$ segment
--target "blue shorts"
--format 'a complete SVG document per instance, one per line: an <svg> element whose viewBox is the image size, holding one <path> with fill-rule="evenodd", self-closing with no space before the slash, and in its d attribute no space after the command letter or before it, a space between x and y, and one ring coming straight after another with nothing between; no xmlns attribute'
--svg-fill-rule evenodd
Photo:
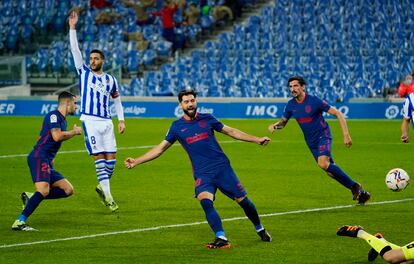
<svg viewBox="0 0 414 264"><path fill-rule="evenodd" d="M333 139L322 136L317 139L311 142L307 142L307 144L315 160L317 161L319 156L326 156L330 157L330 162L333 163L333 161L331 151L331 146L332 140Z"/></svg>
<svg viewBox="0 0 414 264"><path fill-rule="evenodd" d="M232 199L239 198L246 196L247 194L244 188L230 165L222 165L209 172L198 174L195 175L195 193L196 197L202 192L206 191L215 195L217 190L218 189L227 196Z"/></svg>
<svg viewBox="0 0 414 264"><path fill-rule="evenodd" d="M59 180L64 179L64 176L59 173L58 171L54 170L50 160L45 158L36 158L30 155L29 155L27 159L28 165L29 166L32 179L33 183L40 182L48 182L50 185Z"/></svg>

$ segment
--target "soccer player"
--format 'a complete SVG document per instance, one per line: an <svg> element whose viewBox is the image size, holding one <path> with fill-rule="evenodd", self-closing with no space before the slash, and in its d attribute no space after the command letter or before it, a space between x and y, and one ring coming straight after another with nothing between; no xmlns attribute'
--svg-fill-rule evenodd
<svg viewBox="0 0 414 264"><path fill-rule="evenodd" d="M275 130L284 128L292 116L296 119L303 132L306 142L319 167L341 184L352 191L353 196L353 200L357 200L358 204L362 205L370 199L370 195L367 191L363 190L361 185L350 178L339 166L334 163L331 153L332 138L330 129L328 124L323 117L323 112L326 112L337 117L342 129L344 143L346 147L350 147L352 142L344 116L334 107L329 105L327 102L315 96L310 95L305 92L306 84L305 80L299 76L295 76L288 79L288 84L293 97L287 104L284 110L281 120L273 124L269 125L268 129L272 134Z"/></svg>
<svg viewBox="0 0 414 264"><path fill-rule="evenodd" d="M412 120L412 126L414 130L414 93L410 93L405 99L404 105L403 108L403 120L401 126L401 130L402 134L401 136L401 140L404 144L409 142L409 128L410 120Z"/></svg>
<svg viewBox="0 0 414 264"><path fill-rule="evenodd" d="M339 228L336 235L340 236L357 237L366 241L372 248L368 253L368 260L371 261L375 260L378 254L388 263L414 263L414 241L402 247L396 245L385 240L381 234L372 235L367 232L360 226L347 226L347 225Z"/></svg>
<svg viewBox="0 0 414 264"><path fill-rule="evenodd" d="M72 130L67 131L67 123L65 117L74 114L77 108L75 95L65 91L58 95L58 109L50 112L44 118L42 128L36 144L28 156L27 159L34 185L36 189L35 193L24 192L20 195L24 204L24 209L12 225L12 230L21 231L38 231L27 225L26 220L35 210L44 199L56 199L70 197L73 193L73 188L70 182L62 175L53 168L53 161L63 141L67 140L76 135L81 135L82 129L75 124Z"/></svg>
<svg viewBox="0 0 414 264"><path fill-rule="evenodd" d="M213 204L217 189L230 198L236 201L243 209L246 215L253 224L262 241L270 242L272 238L264 228L261 223L255 206L249 199L246 192L232 168L229 160L220 147L214 135L214 131L220 132L229 136L235 139L265 145L271 140L267 137L258 137L250 135L231 127L225 125L217 120L210 114L197 113L197 107L196 92L190 89L179 92L178 98L179 104L184 113L183 117L173 122L164 140L158 145L140 157L135 158L127 158L125 161L125 166L130 169L141 164L157 158L167 150L174 142L178 140L188 154L192 164L195 183L195 194L199 201L204 211L208 222L216 237L214 241L205 245L209 248L227 248L231 247L223 229L221 220Z"/></svg>
<svg viewBox="0 0 414 264"><path fill-rule="evenodd" d="M103 203L114 213L118 209L118 205L114 200L110 191L110 180L115 168L116 160L116 142L109 104L111 96L113 99L114 105L119 122L118 125L118 132L122 134L125 129L124 115L117 83L117 80L111 75L103 72L104 54L99 50L92 50L89 57L90 67L85 64L78 46L76 31L76 25L78 21L78 14L74 11L70 13L69 22L70 30L69 34L71 50L80 80L81 118L85 135L85 144L89 154L93 156L95 164L96 173L99 183L96 190Z"/></svg>

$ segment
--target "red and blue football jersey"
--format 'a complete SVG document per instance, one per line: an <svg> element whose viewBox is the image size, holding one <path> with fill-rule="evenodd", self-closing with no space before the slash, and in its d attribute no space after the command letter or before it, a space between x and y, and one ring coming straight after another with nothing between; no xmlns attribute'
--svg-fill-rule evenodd
<svg viewBox="0 0 414 264"><path fill-rule="evenodd" d="M173 122L165 138L168 142L172 144L177 140L179 141L189 155L193 168L195 174L211 171L224 164L229 164L229 160L219 145L214 135L214 131L220 132L224 126L223 124L210 114L197 113L195 120L188 120L181 118Z"/></svg>

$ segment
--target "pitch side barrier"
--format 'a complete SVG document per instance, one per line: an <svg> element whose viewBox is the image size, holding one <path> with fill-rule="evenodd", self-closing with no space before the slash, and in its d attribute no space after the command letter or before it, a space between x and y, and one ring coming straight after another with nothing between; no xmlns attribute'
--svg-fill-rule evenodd
<svg viewBox="0 0 414 264"><path fill-rule="evenodd" d="M286 103L288 99L236 98L206 98L200 97L198 100L198 108L199 112L210 113L214 114L217 118L238 118L242 119L275 118L280 118L283 112ZM353 101L346 103L331 103L343 113L346 118L353 119L398 119L402 118L403 99L397 99L387 101L374 99L372 100L367 99L360 101ZM122 97L125 117L160 118L172 118L182 116L182 111L178 105L176 97ZM42 116L51 111L57 109L57 98L53 96L45 97L8 97L0 98L0 116ZM115 113L114 108L111 113Z"/></svg>

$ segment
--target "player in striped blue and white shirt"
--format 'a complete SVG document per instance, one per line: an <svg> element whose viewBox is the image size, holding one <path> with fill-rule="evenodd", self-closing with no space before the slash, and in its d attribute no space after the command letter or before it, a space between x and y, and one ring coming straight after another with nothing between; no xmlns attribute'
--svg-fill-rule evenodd
<svg viewBox="0 0 414 264"><path fill-rule="evenodd" d="M110 179L113 173L116 162L116 142L109 104L111 97L113 100L116 112L119 121L118 126L118 132L122 134L125 129L124 115L117 82L114 76L103 72L103 66L105 58L103 52L95 49L91 51L89 59L90 66L88 67L83 60L77 41L76 29L76 25L78 21L78 14L74 11L70 14L69 21L70 30L69 34L71 50L74 60L76 68L80 78L81 118L85 135L85 144L89 154L93 156L95 163L96 172L99 184L95 189L105 205L113 212L117 210L118 206L114 200L110 191Z"/></svg>
<svg viewBox="0 0 414 264"><path fill-rule="evenodd" d="M414 131L414 93L410 93L405 99L404 105L403 108L403 120L401 126L401 133L402 131L401 140L402 142L407 143L409 142L409 129L410 119L412 122L412 126Z"/></svg>

